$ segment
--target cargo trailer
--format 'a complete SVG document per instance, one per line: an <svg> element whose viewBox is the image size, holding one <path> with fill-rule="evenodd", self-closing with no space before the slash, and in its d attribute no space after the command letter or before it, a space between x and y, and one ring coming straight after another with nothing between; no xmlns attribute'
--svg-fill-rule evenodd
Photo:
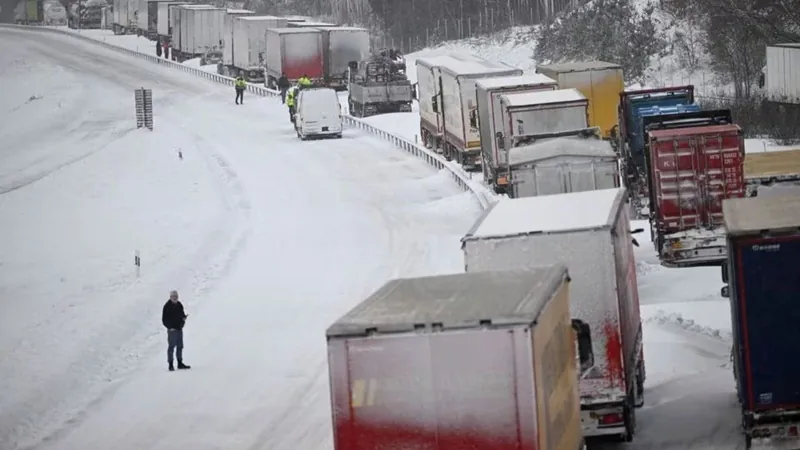
<svg viewBox="0 0 800 450"><path fill-rule="evenodd" d="M508 195L512 198L517 198L616 188L620 186L617 154L608 141L602 140L597 127L579 131L538 136L523 144L509 150L507 163L502 170L502 176L508 179Z"/></svg>
<svg viewBox="0 0 800 450"><path fill-rule="evenodd" d="M338 90L343 90L347 89L348 71L351 63L362 61L370 57L370 38L368 29L353 27L315 27L322 32L323 59L325 86Z"/></svg>
<svg viewBox="0 0 800 450"><path fill-rule="evenodd" d="M329 327L326 333L335 450L410 449L514 449L569 450L584 448L581 435L572 322L569 314L570 278L563 266L548 266L531 270L445 275L391 280Z"/></svg>
<svg viewBox="0 0 800 450"><path fill-rule="evenodd" d="M233 59L234 35L233 22L235 18L245 16L255 16L254 12L249 10L227 9L224 19L223 32L223 57L222 62L218 67L218 73L227 76L231 76L234 65ZM263 39L263 35L262 37L258 39Z"/></svg>
<svg viewBox="0 0 800 450"><path fill-rule="evenodd" d="M44 21L44 7L43 0L21 0L14 9L15 23L29 25L42 25Z"/></svg>
<svg viewBox="0 0 800 450"><path fill-rule="evenodd" d="M789 43L766 46L766 65L765 88L769 99L773 102L796 105L800 105L800 43Z"/></svg>
<svg viewBox="0 0 800 450"><path fill-rule="evenodd" d="M645 372L641 323L632 234L641 230L631 231L625 188L618 188L562 194L500 200L482 215L462 239L466 273L522 269L555 263L567 265L572 280L570 287L570 312L577 329L577 345L586 344L579 358L579 384L581 400L581 413L584 437L601 436L619 437L628 441L633 439L636 421L635 407L643 404Z"/></svg>
<svg viewBox="0 0 800 450"><path fill-rule="evenodd" d="M471 118L471 126L478 128L481 142L482 165L484 176L484 181L498 193L506 193L508 179L499 176L498 171L508 163L506 152L500 150L496 143L495 134L503 129L502 122L502 111L499 96L505 94L529 92L557 89L557 83L548 77L539 74L504 77L497 77L480 79L476 81L477 117Z"/></svg>
<svg viewBox="0 0 800 450"><path fill-rule="evenodd" d="M589 127L587 115L588 101L577 89L560 89L531 92L504 94L500 95L502 128L495 136L496 144L501 151L506 151L518 145L518 141L532 136L583 130Z"/></svg>
<svg viewBox="0 0 800 450"><path fill-rule="evenodd" d="M797 301L800 296L800 278L796 264L800 257L800 196L762 197L724 200L722 206L726 231L727 257L722 266L723 296L730 299L733 344L732 359L738 399L741 409L741 421L746 448L800 448L800 363L796 356L800 350L800 329L797 325Z"/></svg>
<svg viewBox="0 0 800 450"><path fill-rule="evenodd" d="M440 90L439 103L444 117L443 126L443 155L448 159L454 160L468 170L479 170L481 162L481 141L477 121L476 81L480 79L495 77L522 75L522 70L501 63L482 60L467 59L456 63L451 63L440 65L439 76L439 84Z"/></svg>
<svg viewBox="0 0 800 450"><path fill-rule="evenodd" d="M763 191L768 191L771 186L782 187L795 186L800 184L800 148L787 150L752 153L746 153L744 164L745 181L747 186L747 197L758 195L759 187Z"/></svg>
<svg viewBox="0 0 800 450"><path fill-rule="evenodd" d="M199 57L203 59L202 64L210 60L217 59L221 61L222 51L224 20L227 11L223 8L218 8L205 5L183 5L175 7L178 18L177 28L175 33L180 35L177 45L173 45L173 54L177 53L177 61L182 62L186 60Z"/></svg>
<svg viewBox="0 0 800 450"><path fill-rule="evenodd" d="M156 32L159 38L168 39L172 36L171 17L173 9L169 6L186 5L190 3L177 1L164 1L157 3L156 18L155 20L156 24Z"/></svg>
<svg viewBox="0 0 800 450"><path fill-rule="evenodd" d="M240 16L234 18L232 23L233 33L230 49L233 63L230 72L231 76L243 75L247 82L265 84L264 59L266 49L265 34L268 28L281 28L286 26L286 20L275 16Z"/></svg>
<svg viewBox="0 0 800 450"><path fill-rule="evenodd" d="M744 138L740 127L732 124L685 127L686 118L682 118L674 124L677 128L670 128L667 122L650 124L651 130L647 132L648 148L647 163L651 211L650 215L651 235L662 265L669 267L718 266L726 257L726 249L722 205L724 199L744 197L746 193L744 174ZM696 115L714 115L715 111L704 111ZM730 114L723 110L722 116ZM730 121L727 116L722 122Z"/></svg>
<svg viewBox="0 0 800 450"><path fill-rule="evenodd" d="M560 89L566 89L573 88L579 90L589 101L589 122L591 126L600 128L604 138L611 139L612 131L618 124L619 93L624 90L624 79L622 67L617 64L598 61L566 63L537 66L536 72L547 76L557 81Z"/></svg>
<svg viewBox="0 0 800 450"><path fill-rule="evenodd" d="M112 29L115 34L128 34L135 30L137 26L137 22L134 17L133 12L136 8L130 4L137 0L113 0L113 20Z"/></svg>
<svg viewBox="0 0 800 450"><path fill-rule="evenodd" d="M266 30L265 35L266 48L265 65L266 86L272 89L277 89L277 80L284 74L293 84L304 75L308 77L315 83L321 83L324 78L324 55L321 31L313 28L271 28Z"/></svg>
<svg viewBox="0 0 800 450"><path fill-rule="evenodd" d="M420 119L420 134L421 140L427 148L440 150L443 133L443 118L439 111L439 68L440 64L458 62L450 55L439 55L416 59L417 81L417 96Z"/></svg>

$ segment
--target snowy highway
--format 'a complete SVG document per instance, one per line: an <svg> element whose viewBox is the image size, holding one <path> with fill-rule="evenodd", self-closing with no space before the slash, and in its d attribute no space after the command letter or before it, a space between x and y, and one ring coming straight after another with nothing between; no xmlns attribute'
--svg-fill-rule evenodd
<svg viewBox="0 0 800 450"><path fill-rule="evenodd" d="M63 36L0 28L0 401L0 449L121 449L332 450L324 329L332 321L389 278L464 271L459 239L480 213L477 203L444 173L366 133L347 129L342 140L299 142L278 100L248 96L243 106L233 105L233 89ZM648 378L634 443L593 445L601 449L743 449L729 357L731 344L725 333L668 318L673 309L685 313L701 303L724 323L728 315L716 269L668 269L660 267L644 232L636 252ZM158 315L170 289L179 289L190 316L186 328L186 359L193 369L179 373L166 372L165 337ZM132 90L143 86L154 90L155 131L136 130ZM141 273L137 275L133 263L136 250L142 255Z"/></svg>
<svg viewBox="0 0 800 450"><path fill-rule="evenodd" d="M460 271L462 264L458 240L479 212L478 204L444 175L396 148L352 129L339 141L299 142L277 100L249 97L244 106L233 105L233 90L63 37L0 30L3 111L0 195L1 298L0 309L0 445L1 449L42 448L126 449L225 448L325 448L331 440L324 330L330 322L391 276ZM171 288L179 289L190 315L186 332L186 360L194 368L188 373L167 373L160 310ZM135 130L133 89L142 86L154 89L155 132ZM141 251L142 272L137 279L133 264L134 251Z"/></svg>

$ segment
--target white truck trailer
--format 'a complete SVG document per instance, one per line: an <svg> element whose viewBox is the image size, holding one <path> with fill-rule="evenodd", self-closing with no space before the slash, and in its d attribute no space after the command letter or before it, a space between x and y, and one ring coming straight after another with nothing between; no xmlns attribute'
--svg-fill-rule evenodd
<svg viewBox="0 0 800 450"><path fill-rule="evenodd" d="M765 86L768 99L773 102L800 106L800 42L767 46L766 51L766 63Z"/></svg>
<svg viewBox="0 0 800 450"><path fill-rule="evenodd" d="M223 49L223 56L222 61L218 66L218 73L222 75L229 76L232 74L231 70L233 67L233 49L234 43L233 26L233 22L236 17L245 16L254 16L256 12L242 9L227 9L223 25L223 41L222 45Z"/></svg>
<svg viewBox="0 0 800 450"><path fill-rule="evenodd" d="M523 269L556 263L567 265L572 280L570 291L570 309L580 353L579 369L581 412L584 436L617 436L627 441L632 440L635 429L635 408L643 403L643 389L645 378L641 323L632 236L625 188L617 188L565 194L501 200L484 213L462 239L466 272L475 272Z"/></svg>
<svg viewBox="0 0 800 450"><path fill-rule="evenodd" d="M555 80L539 74L504 77L497 77L480 79L476 81L477 117L471 118L471 126L478 128L481 142L482 167L485 182L494 188L497 193L506 193L508 179L498 175L499 169L507 164L507 152L500 150L495 139L496 132L503 130L500 96L504 94L531 92L542 90L557 90L557 84Z"/></svg>
<svg viewBox="0 0 800 450"><path fill-rule="evenodd" d="M535 137L525 144L509 149L507 162L501 170L501 175L508 180L508 195L512 198L517 198L616 188L620 186L619 169L617 155L610 142L602 139L599 127L575 132L560 133L553 135Z"/></svg>
<svg viewBox="0 0 800 450"><path fill-rule="evenodd" d="M348 70L352 62L360 62L370 57L370 38L368 29L355 27L315 27L322 32L324 76L326 86L340 91L347 89L348 81Z"/></svg>
<svg viewBox="0 0 800 450"><path fill-rule="evenodd" d="M440 152L443 147L444 118L441 112L440 103L440 69L442 65L448 64L453 65L458 64L468 58L474 61L480 60L476 57L457 55L439 55L428 57L418 58L416 62L417 78L417 95L420 119L420 138L426 147Z"/></svg>
<svg viewBox="0 0 800 450"><path fill-rule="evenodd" d="M500 96L503 129L495 137L501 152L516 146L519 140L526 139L530 136L558 133L581 130L588 128L588 101L577 89L566 89L562 90L543 91L524 93L504 94Z"/></svg>
<svg viewBox="0 0 800 450"><path fill-rule="evenodd" d="M173 46L173 53L177 53L177 61L182 62L189 59L200 57L206 59L209 54L219 54L220 61L223 39L224 20L226 9L213 7L205 5L183 5L176 7L179 23L176 24L180 38L177 46Z"/></svg>
<svg viewBox="0 0 800 450"><path fill-rule="evenodd" d="M173 10L172 6L185 5L190 3L177 1L166 1L157 3L156 33L160 39L170 39L172 34L172 20L171 18Z"/></svg>
<svg viewBox="0 0 800 450"><path fill-rule="evenodd" d="M137 28L137 23L132 12L135 11L135 4L133 9L131 9L131 3L139 0L114 0L113 5L113 18L112 29L115 35L132 33Z"/></svg>
<svg viewBox="0 0 800 450"><path fill-rule="evenodd" d="M283 28L286 24L286 20L275 16L240 16L233 19L233 38L231 42L232 62L233 60L231 75L242 74L248 82L261 84L265 83L264 59L266 50L265 33L268 28Z"/></svg>
<svg viewBox="0 0 800 450"><path fill-rule="evenodd" d="M440 67L440 104L444 118L443 141L443 154L447 159L454 160L468 170L479 170L481 163L481 141L477 121L476 81L485 78L522 75L522 70L502 63L481 60L473 61L467 60L456 64L445 64Z"/></svg>

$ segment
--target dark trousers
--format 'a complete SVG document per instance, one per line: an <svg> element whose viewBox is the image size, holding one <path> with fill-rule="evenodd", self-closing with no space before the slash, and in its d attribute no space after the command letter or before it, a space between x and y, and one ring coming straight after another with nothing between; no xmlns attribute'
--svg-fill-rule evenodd
<svg viewBox="0 0 800 450"><path fill-rule="evenodd" d="M236 88L236 103L239 104L240 102L243 103L243 97L244 89L238 88Z"/></svg>
<svg viewBox="0 0 800 450"><path fill-rule="evenodd" d="M171 366L173 363L173 353L176 353L178 363L180 364L183 360L182 356L183 344L183 330L168 330L168 351L167 356L168 362Z"/></svg>
<svg viewBox="0 0 800 450"><path fill-rule="evenodd" d="M291 122L294 122L295 111L295 107L293 106L289 106L288 108Z"/></svg>
<svg viewBox="0 0 800 450"><path fill-rule="evenodd" d="M282 104L285 104L286 95L288 90L287 88L281 88L280 90L281 94L281 98Z"/></svg>

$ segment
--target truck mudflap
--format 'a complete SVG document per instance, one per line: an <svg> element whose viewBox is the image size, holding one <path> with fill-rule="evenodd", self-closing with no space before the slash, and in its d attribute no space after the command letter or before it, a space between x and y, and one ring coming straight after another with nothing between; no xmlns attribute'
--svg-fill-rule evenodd
<svg viewBox="0 0 800 450"><path fill-rule="evenodd" d="M745 449L794 450L800 448L800 410L792 411L779 411L767 413L744 412L743 425L745 436Z"/></svg>
<svg viewBox="0 0 800 450"><path fill-rule="evenodd" d="M654 242L663 266L668 267L685 267L714 266L721 265L727 256L727 249L725 237L725 231L723 227L711 229L694 229L681 232L663 235L656 230Z"/></svg>

